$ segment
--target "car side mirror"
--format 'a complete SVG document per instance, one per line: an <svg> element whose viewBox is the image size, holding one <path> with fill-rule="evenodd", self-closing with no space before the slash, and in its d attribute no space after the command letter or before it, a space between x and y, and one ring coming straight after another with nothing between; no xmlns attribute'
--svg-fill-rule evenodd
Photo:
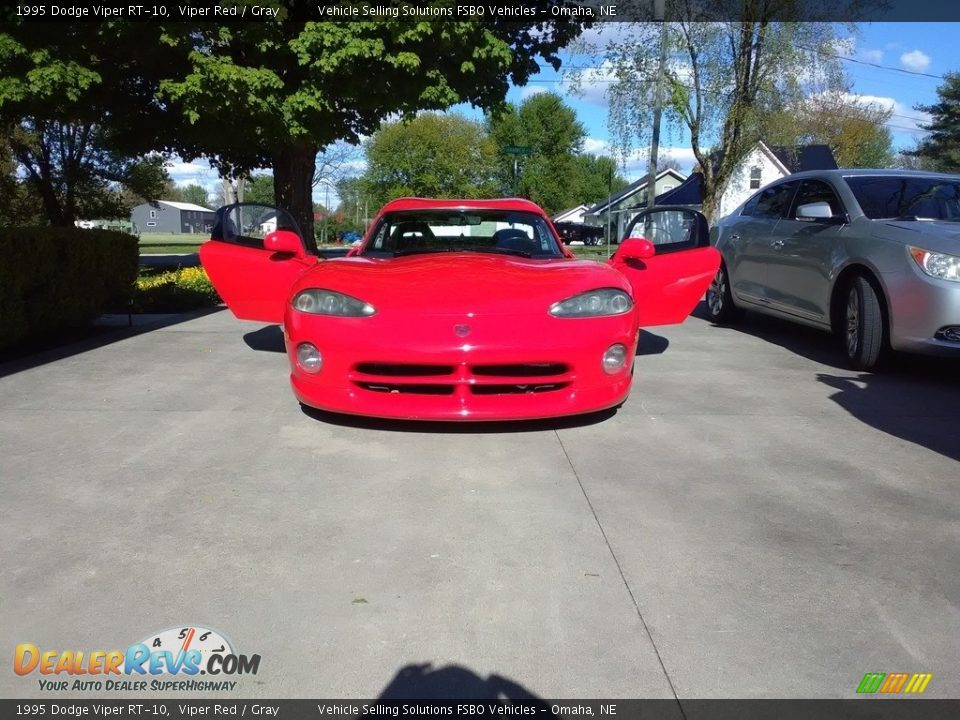
<svg viewBox="0 0 960 720"><path fill-rule="evenodd" d="M279 229L266 234L263 241L263 249L278 253L292 254L298 257L305 256L303 244L300 238L294 231Z"/></svg>
<svg viewBox="0 0 960 720"><path fill-rule="evenodd" d="M641 260L648 259L654 256L656 252L654 244L645 238L639 237L630 237L623 241L617 254L623 259L628 259Z"/></svg>
<svg viewBox="0 0 960 720"><path fill-rule="evenodd" d="M824 221L837 220L840 218L834 215L832 208L827 202L819 201L798 206L796 213L796 219L806 221Z"/></svg>

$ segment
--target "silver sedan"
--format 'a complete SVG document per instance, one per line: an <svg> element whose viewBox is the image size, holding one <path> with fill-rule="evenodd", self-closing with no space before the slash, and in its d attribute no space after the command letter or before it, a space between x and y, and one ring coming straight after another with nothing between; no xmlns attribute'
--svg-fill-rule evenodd
<svg viewBox="0 0 960 720"><path fill-rule="evenodd" d="M872 370L888 350L960 355L960 176L905 171L843 170L800 172L763 188L712 229L711 241L720 251L724 260L707 294L707 308L714 322L729 323L745 308L837 333L853 368Z"/></svg>

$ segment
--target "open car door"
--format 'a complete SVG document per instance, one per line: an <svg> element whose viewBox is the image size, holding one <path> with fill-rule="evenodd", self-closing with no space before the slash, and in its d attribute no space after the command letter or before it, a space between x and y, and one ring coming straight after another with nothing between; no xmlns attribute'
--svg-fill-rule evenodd
<svg viewBox="0 0 960 720"><path fill-rule="evenodd" d="M219 208L211 239L200 247L199 253L201 262L217 292L238 319L280 324L283 320L284 306L291 286L300 275L318 262L314 243L307 243L292 216L284 209L253 203L237 203Z"/></svg>
<svg viewBox="0 0 960 720"><path fill-rule="evenodd" d="M678 207L655 207L641 212L630 222L625 238L609 262L627 277L633 288L634 300L641 327L680 323L691 313L707 289L719 266L721 257L717 250L709 245L709 228L705 217L695 210Z"/></svg>

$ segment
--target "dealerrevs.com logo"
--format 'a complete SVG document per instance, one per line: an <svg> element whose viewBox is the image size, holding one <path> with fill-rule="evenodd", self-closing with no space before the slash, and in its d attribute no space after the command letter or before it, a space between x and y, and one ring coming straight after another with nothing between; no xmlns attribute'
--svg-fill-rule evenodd
<svg viewBox="0 0 960 720"><path fill-rule="evenodd" d="M236 654L231 643L219 632L198 626L187 626L168 629L151 635L123 650L62 650L41 648L33 643L23 643L16 646L14 656L14 672L21 676L39 675L38 682L41 690L60 691L74 690L123 691L158 690L162 691L233 690L238 682L223 677L258 673L261 658L259 654Z"/></svg>

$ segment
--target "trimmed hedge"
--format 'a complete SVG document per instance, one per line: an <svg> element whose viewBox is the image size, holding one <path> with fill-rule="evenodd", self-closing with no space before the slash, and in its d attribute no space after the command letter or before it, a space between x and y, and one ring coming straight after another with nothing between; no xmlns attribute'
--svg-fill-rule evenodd
<svg viewBox="0 0 960 720"><path fill-rule="evenodd" d="M153 275L142 276L137 280L133 306L134 312L154 313L179 312L218 305L221 301L202 267L193 267L168 271Z"/></svg>
<svg viewBox="0 0 960 720"><path fill-rule="evenodd" d="M62 331L85 326L109 308L127 304L132 295L139 264L138 239L123 232L62 227L0 227L0 349L10 347L22 341L48 338Z"/></svg>

